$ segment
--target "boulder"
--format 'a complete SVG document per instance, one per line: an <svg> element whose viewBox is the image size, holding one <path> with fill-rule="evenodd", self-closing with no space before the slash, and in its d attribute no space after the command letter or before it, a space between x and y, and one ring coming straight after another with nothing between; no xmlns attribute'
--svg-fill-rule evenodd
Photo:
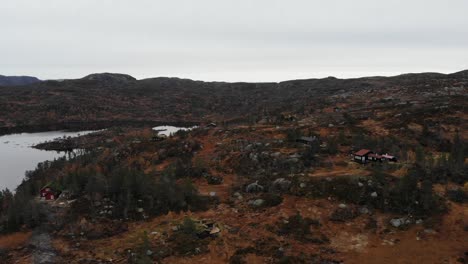
<svg viewBox="0 0 468 264"><path fill-rule="evenodd" d="M390 220L390 224L394 227L397 228L405 224L405 222L403 218L395 218Z"/></svg>
<svg viewBox="0 0 468 264"><path fill-rule="evenodd" d="M253 183L252 183L248 185L247 184L246 191L246 192L251 193L260 192L264 190L264 187L258 184L258 181L257 181Z"/></svg>
<svg viewBox="0 0 468 264"><path fill-rule="evenodd" d="M274 181L273 181L272 185L272 189L274 190L283 191L287 191L289 188L291 184L291 181L287 180L284 178L279 178Z"/></svg>
<svg viewBox="0 0 468 264"><path fill-rule="evenodd" d="M221 230L217 227L216 226L212 228L210 232L210 235L214 235L219 233Z"/></svg>
<svg viewBox="0 0 468 264"><path fill-rule="evenodd" d="M236 192L232 195L235 197L240 200L244 199L243 198L243 196L238 192Z"/></svg>
<svg viewBox="0 0 468 264"><path fill-rule="evenodd" d="M265 200L261 199L255 199L257 200L253 200L249 201L249 204L255 207L259 207L262 206L265 202Z"/></svg>
<svg viewBox="0 0 468 264"><path fill-rule="evenodd" d="M359 210L360 213L363 214L369 214L370 212L370 210L366 207L361 207Z"/></svg>
<svg viewBox="0 0 468 264"><path fill-rule="evenodd" d="M277 158L281 156L281 153L279 152L275 152L271 154L271 157Z"/></svg>

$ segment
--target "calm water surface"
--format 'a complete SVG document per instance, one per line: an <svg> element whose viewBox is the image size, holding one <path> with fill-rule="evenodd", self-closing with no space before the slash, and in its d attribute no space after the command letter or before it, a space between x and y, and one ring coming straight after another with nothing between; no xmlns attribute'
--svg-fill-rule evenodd
<svg viewBox="0 0 468 264"><path fill-rule="evenodd" d="M0 189L8 188L11 190L15 190L24 177L26 171L35 169L38 163L48 160L53 160L56 158L63 157L66 152L48 151L35 149L30 146L64 136L71 137L87 134L94 131L69 132L61 131L50 131L52 132L30 133L12 134L10 135L0 136Z"/></svg>
<svg viewBox="0 0 468 264"><path fill-rule="evenodd" d="M189 130L194 128L196 127L184 127L166 126L156 126L158 127L153 127L153 130L156 130L160 132L158 133L164 135L169 136L174 133L180 130Z"/></svg>
<svg viewBox="0 0 468 264"><path fill-rule="evenodd" d="M50 151L40 150L32 148L33 145L65 136L68 137L73 137L88 134L95 131L66 132L64 131L49 131L51 132L30 133L12 134L10 135L0 136L0 189L8 188L13 191L20 184L24 177L26 171L35 169L38 163L62 157L67 154L64 152ZM159 133L168 136L180 130L187 130L192 128L168 126L159 126L152 129L161 131Z"/></svg>

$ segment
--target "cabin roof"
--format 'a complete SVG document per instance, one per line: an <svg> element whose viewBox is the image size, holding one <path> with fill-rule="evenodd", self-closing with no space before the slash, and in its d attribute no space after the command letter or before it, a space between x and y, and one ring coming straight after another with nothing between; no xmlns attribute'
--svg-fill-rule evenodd
<svg viewBox="0 0 468 264"><path fill-rule="evenodd" d="M368 154L372 152L371 150L367 149L362 149L360 150L353 155L362 156L363 156Z"/></svg>
<svg viewBox="0 0 468 264"><path fill-rule="evenodd" d="M40 190L42 190L46 188L49 188L54 191L61 191L62 189L62 188L57 182L53 181L51 182L50 182L43 186Z"/></svg>
<svg viewBox="0 0 468 264"><path fill-rule="evenodd" d="M380 158L382 158L382 156L378 154L371 153L370 155L369 153L369 157Z"/></svg>

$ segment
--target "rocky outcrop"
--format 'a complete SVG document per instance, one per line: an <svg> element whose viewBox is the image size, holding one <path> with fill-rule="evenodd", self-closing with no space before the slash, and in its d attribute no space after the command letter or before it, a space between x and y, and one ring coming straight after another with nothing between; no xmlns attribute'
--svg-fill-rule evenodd
<svg viewBox="0 0 468 264"><path fill-rule="evenodd" d="M124 74L112 73L94 73L96 74L91 74L84 77L82 80L86 80L97 81L101 83L124 83L136 81L136 78L133 77L129 75Z"/></svg>

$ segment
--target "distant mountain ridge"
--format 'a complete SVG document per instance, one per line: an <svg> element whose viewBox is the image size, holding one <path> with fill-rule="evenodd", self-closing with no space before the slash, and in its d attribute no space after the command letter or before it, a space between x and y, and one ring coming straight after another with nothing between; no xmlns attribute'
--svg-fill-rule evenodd
<svg viewBox="0 0 468 264"><path fill-rule="evenodd" d="M38 78L30 76L6 76L0 75L0 86L18 86L32 84L42 81L38 79Z"/></svg>
<svg viewBox="0 0 468 264"><path fill-rule="evenodd" d="M0 127L30 127L46 125L59 129L55 124L92 123L101 123L116 122L125 123L166 121L177 122L252 122L267 118L277 117L284 113L310 114L330 106L345 105L349 114L357 118L373 114L376 106L381 111L393 112L397 109L409 108L412 104L425 106L424 112L430 113L436 109L445 109L450 105L450 111L459 111L465 109L468 95L468 70L449 74L429 73L415 73L386 77L380 76L345 79L331 78L292 80L280 82L259 82L255 83L241 82L208 82L177 78L159 77L138 80L126 74L108 73L95 73L79 79L49 80L23 86L19 89L15 87L1 87L0 92ZM341 116L346 112L341 111L334 114ZM401 114L395 111L394 115Z"/></svg>

